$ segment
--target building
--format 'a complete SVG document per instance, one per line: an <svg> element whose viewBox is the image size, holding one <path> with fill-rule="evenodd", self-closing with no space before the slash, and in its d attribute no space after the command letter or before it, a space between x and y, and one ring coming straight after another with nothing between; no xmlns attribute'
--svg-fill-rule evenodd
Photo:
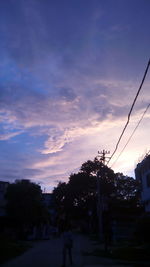
<svg viewBox="0 0 150 267"><path fill-rule="evenodd" d="M50 193L42 193L43 203L48 207L50 207L52 204L52 200L53 202L52 198L52 194Z"/></svg>
<svg viewBox="0 0 150 267"><path fill-rule="evenodd" d="M0 181L0 217L7 215L6 214L6 204L5 193L6 195L7 188L9 184L9 182Z"/></svg>
<svg viewBox="0 0 150 267"><path fill-rule="evenodd" d="M44 193L42 194L44 206L45 205L47 208L51 218L51 221L54 222L56 218L56 214L57 216L56 212L54 199L53 194L49 193Z"/></svg>
<svg viewBox="0 0 150 267"><path fill-rule="evenodd" d="M141 162L137 164L137 166L135 170L135 175L137 180L140 181L141 187L141 200L144 205L145 209L146 212L150 212L150 153L148 154L147 154Z"/></svg>

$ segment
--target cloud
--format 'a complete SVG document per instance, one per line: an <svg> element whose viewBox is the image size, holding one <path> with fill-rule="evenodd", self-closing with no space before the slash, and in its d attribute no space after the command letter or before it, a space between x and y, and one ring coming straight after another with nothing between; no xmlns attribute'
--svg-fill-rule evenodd
<svg viewBox="0 0 150 267"><path fill-rule="evenodd" d="M48 138L44 143L43 149L38 149L42 154L55 153L63 150L64 146L83 136L86 136L96 131L102 122L108 119L114 121L127 115L131 104L129 101L133 95L133 82L128 82L112 80L96 80L95 78L86 80L84 86L80 87L80 92L74 88L67 87L57 88L54 96L41 94L32 90L28 91L28 93L24 93L25 88L13 87L11 89L12 94L7 95L7 91L3 90L3 98L1 104L1 120L9 127L11 125L10 129L3 135L1 135L1 140L7 140L22 133L24 131L28 131L29 134L34 135L40 135L44 134ZM142 108L147 100L146 95L139 108ZM130 98L125 98L122 103L122 97L125 93ZM11 127L16 130L12 132Z"/></svg>
<svg viewBox="0 0 150 267"><path fill-rule="evenodd" d="M62 131L58 131L57 134L55 130L53 134L52 133L50 130L50 136L46 142L45 143L45 149L41 151L44 154L55 153L61 151L65 145L74 141L82 136L84 136L89 135L94 133L92 132L94 132L97 127L95 127L95 129L91 125L91 127L88 126L84 128L78 127L76 127L78 126L66 129L65 129L63 133L60 132ZM94 124L94 120L92 123Z"/></svg>
<svg viewBox="0 0 150 267"><path fill-rule="evenodd" d="M24 132L22 131L17 131L19 132L8 133L0 134L0 140L8 140L16 136L21 134L22 133Z"/></svg>
<svg viewBox="0 0 150 267"><path fill-rule="evenodd" d="M2 167L1 172L1 177L13 177L31 177L51 186L59 179L65 180L72 171L78 169L85 160L94 158L99 150L105 148L112 151L126 120L132 102L139 86L146 55L149 51L149 36L143 21L140 27L144 35L139 35L139 27L137 27L136 36L132 33L137 21L132 24L133 15L125 4L118 9L112 5L88 1L86 7L82 1L68 2L59 6L48 1L44 5L39 1L21 1L18 6L12 0L9 6L4 2L1 12L0 36L2 41L0 45L1 56L0 69L1 74L0 81L0 119L1 125L0 134ZM137 150L143 150L148 144L148 131L147 127L149 118L147 114L143 123L144 130L139 130L139 144L136 140L134 145L130 147L130 152L124 154L123 160L119 161L115 168L121 170L131 168L130 162L136 157L135 145ZM130 126L127 131L128 136L138 117L150 100L149 89L149 81L147 78L133 111ZM122 19L118 21L118 13ZM142 44L139 40L142 36L146 38L141 38Z"/></svg>
<svg viewBox="0 0 150 267"><path fill-rule="evenodd" d="M37 168L44 170L44 172L48 173L49 177L51 177L51 174L57 177L64 177L65 180L74 170L78 170L83 162L89 159L94 159L95 156L97 156L97 151L102 149L104 147L112 152L114 148L114 144L116 143L119 132L123 129L124 123L121 118L116 120L117 121L107 120L105 121L98 126L94 128L88 128L87 134L81 135L74 139L74 142L70 142L64 149L56 153L44 155L44 158L36 161L32 164L31 163L31 168ZM124 164L128 165L128 158L126 155L126 160L124 157ZM120 164L119 169L125 165L118 163ZM128 135L132 129L129 129Z"/></svg>

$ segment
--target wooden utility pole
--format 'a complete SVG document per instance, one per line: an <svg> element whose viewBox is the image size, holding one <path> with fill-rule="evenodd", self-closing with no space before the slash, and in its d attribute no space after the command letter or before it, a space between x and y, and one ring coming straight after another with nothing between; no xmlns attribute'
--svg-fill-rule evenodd
<svg viewBox="0 0 150 267"><path fill-rule="evenodd" d="M110 154L110 151L104 150L99 152L98 150L98 157L100 157L100 162L102 162L105 166L106 158L110 158L111 157L106 157L106 154Z"/></svg>
<svg viewBox="0 0 150 267"><path fill-rule="evenodd" d="M102 219L103 213L103 202L102 189L100 184L100 180L104 175L103 165L105 165L106 159L107 158L109 158L105 156L111 152L109 151L104 150L100 152L98 150L98 157L100 157L100 162L103 164L100 169L97 173L97 190L98 198L97 211L99 223L99 238L101 242L102 242L104 238L103 237L103 217Z"/></svg>

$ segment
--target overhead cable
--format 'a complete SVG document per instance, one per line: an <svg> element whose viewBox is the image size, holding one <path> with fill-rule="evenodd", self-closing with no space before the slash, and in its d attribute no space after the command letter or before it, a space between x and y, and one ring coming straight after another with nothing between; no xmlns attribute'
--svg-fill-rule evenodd
<svg viewBox="0 0 150 267"><path fill-rule="evenodd" d="M129 143L134 134L139 126L143 118L147 111L150 106L150 104L148 104L148 105L144 111L142 115L135 128L130 136L128 140L123 148L115 161L111 166L111 168L115 165L118 160L127 146Z"/></svg>
<svg viewBox="0 0 150 267"><path fill-rule="evenodd" d="M107 164L109 163L116 152L118 148L119 144L126 129L129 123L131 114L136 101L141 90L147 74L150 64L150 59L149 59L144 75L142 81L138 90L135 97L129 112L128 114L127 121L119 138L114 151L111 156Z"/></svg>

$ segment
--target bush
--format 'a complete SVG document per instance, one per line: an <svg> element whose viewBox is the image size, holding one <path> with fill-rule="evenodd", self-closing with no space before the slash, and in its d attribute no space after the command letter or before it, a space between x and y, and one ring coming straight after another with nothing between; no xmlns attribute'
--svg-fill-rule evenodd
<svg viewBox="0 0 150 267"><path fill-rule="evenodd" d="M150 215L145 215L139 219L137 223L135 234L136 240L140 243L145 243L150 244Z"/></svg>
<svg viewBox="0 0 150 267"><path fill-rule="evenodd" d="M0 242L0 264L4 263L6 261L10 260L10 259L20 255L26 251L26 250L30 248L30 246L26 244L23 243L10 241L6 239L2 239L1 237Z"/></svg>

